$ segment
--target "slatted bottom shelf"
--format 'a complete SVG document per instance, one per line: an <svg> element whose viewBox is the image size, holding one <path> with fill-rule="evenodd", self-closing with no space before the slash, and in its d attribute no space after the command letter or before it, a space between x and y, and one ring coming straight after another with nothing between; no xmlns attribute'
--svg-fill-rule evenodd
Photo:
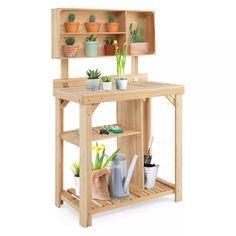
<svg viewBox="0 0 236 236"><path fill-rule="evenodd" d="M120 199L114 199L114 198L108 201L95 200L93 199L91 203L92 209L92 214L93 214L113 209L125 206L143 201L171 194L173 194L175 189L174 185L162 179L158 178L156 182L155 187L151 189L146 189L140 192L130 191L129 197ZM67 191L63 191L61 195L62 200L64 201L72 207L79 211L79 207L80 201L79 197L75 195L75 190L73 189L68 189Z"/></svg>

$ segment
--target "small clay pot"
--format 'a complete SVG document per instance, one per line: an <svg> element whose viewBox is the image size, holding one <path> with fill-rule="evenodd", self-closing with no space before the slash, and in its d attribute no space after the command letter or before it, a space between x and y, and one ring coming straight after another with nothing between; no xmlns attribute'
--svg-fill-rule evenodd
<svg viewBox="0 0 236 236"><path fill-rule="evenodd" d="M65 57L75 57L77 56L78 48L79 50L79 45L63 45L62 47Z"/></svg>
<svg viewBox="0 0 236 236"><path fill-rule="evenodd" d="M101 24L102 23L94 22L89 22L85 23L85 25L87 32L99 32Z"/></svg>
<svg viewBox="0 0 236 236"><path fill-rule="evenodd" d="M118 32L119 28L119 23L118 22L115 22L111 23L106 23L105 26L107 32Z"/></svg>
<svg viewBox="0 0 236 236"><path fill-rule="evenodd" d="M74 33L78 32L79 26L80 24L77 22L66 22L64 23L65 29L65 31L70 33Z"/></svg>
<svg viewBox="0 0 236 236"><path fill-rule="evenodd" d="M111 55L115 55L115 45L104 45L105 55L108 55L106 56Z"/></svg>

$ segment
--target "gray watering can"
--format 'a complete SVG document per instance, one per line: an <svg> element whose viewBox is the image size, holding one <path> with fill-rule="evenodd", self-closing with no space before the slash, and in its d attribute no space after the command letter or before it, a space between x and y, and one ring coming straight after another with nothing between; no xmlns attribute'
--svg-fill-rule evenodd
<svg viewBox="0 0 236 236"><path fill-rule="evenodd" d="M129 185L135 166L138 159L138 155L134 155L133 159L130 165L128 172L127 171L127 160L123 153L118 153L116 157L112 160L111 165L111 174L109 186L111 197L118 198L127 197L129 194Z"/></svg>

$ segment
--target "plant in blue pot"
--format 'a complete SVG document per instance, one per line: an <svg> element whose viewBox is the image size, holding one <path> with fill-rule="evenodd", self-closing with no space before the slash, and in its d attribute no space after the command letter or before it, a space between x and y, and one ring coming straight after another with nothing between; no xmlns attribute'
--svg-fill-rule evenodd
<svg viewBox="0 0 236 236"><path fill-rule="evenodd" d="M121 90L127 90L128 82L127 78L124 77L125 66L126 62L127 49L127 45L126 41L123 45L122 49L119 49L119 47L116 47L115 56L116 54L116 62L117 76L118 78L116 80L116 89Z"/></svg>
<svg viewBox="0 0 236 236"><path fill-rule="evenodd" d="M85 55L88 57L96 57L98 55L98 51L99 45L97 41L96 40L96 36L95 38L93 34L89 35L86 39L85 44Z"/></svg>

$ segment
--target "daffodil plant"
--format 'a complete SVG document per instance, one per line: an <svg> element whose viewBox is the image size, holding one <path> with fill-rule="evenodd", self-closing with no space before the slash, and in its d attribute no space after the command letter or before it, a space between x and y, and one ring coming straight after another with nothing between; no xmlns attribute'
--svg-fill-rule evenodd
<svg viewBox="0 0 236 236"><path fill-rule="evenodd" d="M124 73L126 61L127 48L127 44L126 41L123 45L123 49L122 50L118 48L117 46L115 51L116 59L117 69L117 73L118 79L124 78Z"/></svg>
<svg viewBox="0 0 236 236"><path fill-rule="evenodd" d="M92 147L92 149L96 154L95 163L93 163L93 170L97 170L107 167L114 157L116 157L116 156L119 151L119 149L116 150L111 156L106 159L106 161L104 161L105 156L108 156L105 153L106 148L104 144L101 144L100 147L96 141L96 146Z"/></svg>

